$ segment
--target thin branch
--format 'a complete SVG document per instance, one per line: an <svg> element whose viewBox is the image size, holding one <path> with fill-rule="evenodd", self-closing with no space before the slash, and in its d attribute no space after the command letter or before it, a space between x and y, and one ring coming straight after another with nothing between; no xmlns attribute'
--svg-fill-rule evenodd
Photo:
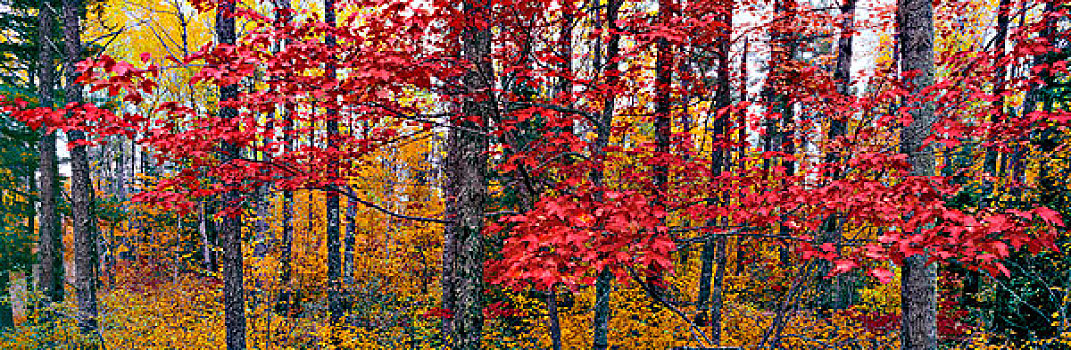
<svg viewBox="0 0 1071 350"><path fill-rule="evenodd" d="M581 115L596 124L599 116L597 114L573 108L570 108L556 105L541 103L508 101L506 102L507 110L511 111L515 109L535 107L542 108L563 113Z"/></svg>
<svg viewBox="0 0 1071 350"><path fill-rule="evenodd" d="M450 223L453 221L440 219L412 216L396 213L389 210L369 201L362 199L349 186L341 187L333 185L329 185L321 188L322 189L333 191L345 195L348 199L353 200L366 206L374 209L390 216L402 219L421 222L426 222L444 224Z"/></svg>
<svg viewBox="0 0 1071 350"><path fill-rule="evenodd" d="M450 116L453 114L451 113L446 113L424 116L420 116L413 114L408 114L386 106L380 103L373 102L366 105L381 109L397 117L404 119L431 124L440 127L454 128L468 132L479 134L485 136L489 136L489 134L485 132L473 129L455 125L451 125L443 122L427 119L425 118L438 118Z"/></svg>
<svg viewBox="0 0 1071 350"><path fill-rule="evenodd" d="M663 298L656 296L650 286L639 278L635 271L631 266L627 266L630 276L643 288L645 293L651 298L657 301L675 313L683 320L689 324L694 338L703 345L703 343L700 338L707 344L714 344L707 336L693 321L688 318L686 314L678 308L667 301Z"/></svg>
<svg viewBox="0 0 1071 350"><path fill-rule="evenodd" d="M325 185L321 186L312 186L308 188L335 192L344 195L349 199L388 215L394 217L407 220L422 222L427 222L445 224L450 223L453 221L440 219L412 216L394 212L367 200L362 199L350 186ZM266 160L255 160L243 158L239 160L247 162L265 164L276 167L292 175L296 175L303 174L303 172L285 164Z"/></svg>

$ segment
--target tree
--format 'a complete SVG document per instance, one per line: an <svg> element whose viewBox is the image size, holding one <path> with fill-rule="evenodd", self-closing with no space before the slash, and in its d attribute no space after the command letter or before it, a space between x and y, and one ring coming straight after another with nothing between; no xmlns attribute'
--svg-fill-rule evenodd
<svg viewBox="0 0 1071 350"><path fill-rule="evenodd" d="M483 287L484 244L482 235L487 194L487 150L489 145L484 130L490 118L496 116L496 103L490 87L495 76L491 58L491 26L480 20L491 14L489 4L473 1L464 1L464 25L461 31L461 58L473 66L462 78L461 83L470 94L463 96L459 113L453 120L457 128L452 128L448 137L445 171L447 176L446 193L446 217L452 220L444 229L444 274L443 305L455 316L444 320L444 334L451 349L477 349L481 347L483 324Z"/></svg>
<svg viewBox="0 0 1071 350"><path fill-rule="evenodd" d="M610 88L603 101L603 109L598 112L593 122L595 131L597 135L594 143L591 148L591 157L597 159L605 159L610 140L616 105L616 93L613 89L618 82L620 45L621 36L616 32L619 28L617 24L619 12L624 0L612 0L607 3L606 10L606 25L609 30L606 52L604 57L601 52L596 52L596 66L606 65L607 84ZM597 350L608 349L609 343L608 337L610 312L610 293L613 286L614 275L608 267L604 267L597 272L595 287L595 298L593 328L594 337L592 349ZM604 191L599 188L606 182L604 170L599 167L593 167L588 175L592 184L596 188L592 199L600 202L606 199ZM604 24L596 19L596 25L599 29Z"/></svg>
<svg viewBox="0 0 1071 350"><path fill-rule="evenodd" d="M70 130L68 134L68 148L71 155L71 193L72 219L74 228L75 282L76 297L79 310L77 319L83 332L87 334L96 334L98 325L98 304L96 292L98 283L96 238L97 230L96 220L93 215L93 193L88 156L86 150L84 130ZM77 81L78 73L75 66L83 57L80 27L80 14L84 9L82 2L78 0L64 0L62 10L65 51L64 70L66 103L80 104L83 100L82 84Z"/></svg>
<svg viewBox="0 0 1071 350"><path fill-rule="evenodd" d="M242 199L242 193L235 188L221 193L221 202L226 208L220 212L219 240L222 251L220 259L224 284L226 336L227 350L240 350L246 348L246 335L245 298L242 245L242 212L235 207ZM236 39L234 12L236 8L234 0L225 0L218 3L216 10L216 37L218 45L235 45ZM236 104L239 92L239 87L236 81L228 84L220 86L219 115L222 120L237 120L239 113ZM222 166L235 166L234 162L240 158L240 146L234 143L223 140L219 146ZM223 178L225 183L234 179Z"/></svg>
<svg viewBox="0 0 1071 350"><path fill-rule="evenodd" d="M923 254L905 256L901 289L903 305L901 331L902 347L906 349L936 349L936 269ZM933 82L933 12L932 3L928 1L903 0L898 4L896 16L901 39L899 48L901 61L901 71L911 85L914 93L922 94ZM921 177L934 176L934 158L932 146L925 145L924 140L929 137L935 121L930 101L908 102L913 117L910 124L901 131L900 148L903 153L908 155L907 161L911 164L911 175Z"/></svg>
<svg viewBox="0 0 1071 350"><path fill-rule="evenodd" d="M63 253L57 205L59 197L59 192L56 156L56 134L45 132L38 145L39 160L39 184L40 194L38 258L40 269L37 287L44 295L44 303L62 302L64 298L64 284ZM52 62L53 53L57 51L51 40L42 40L39 56L39 69L38 94L43 107L49 108L53 106L52 96L55 83L55 67L47 63ZM54 13L50 2L44 2L39 11L39 38L52 38Z"/></svg>
<svg viewBox="0 0 1071 350"><path fill-rule="evenodd" d="M340 203L340 194L336 191L327 191L327 240L328 244L327 267L329 293L329 310L332 320L336 322L341 320L343 311L342 304L342 251ZM340 134L338 116L338 111L334 106L334 101L328 101L326 120L328 152L337 152ZM334 0L324 0L325 23L333 28L337 27L336 12ZM332 157L328 164L328 178L339 178L339 165L336 157ZM331 62L327 62L326 70L329 81L335 81L337 77L336 68ZM326 46L330 49L337 45L335 36L328 32L325 39Z"/></svg>
<svg viewBox="0 0 1071 350"><path fill-rule="evenodd" d="M715 116L711 126L712 131L710 164L711 178L720 177L723 171L729 170L729 132L730 108L732 100L730 94L729 59L732 36L732 19L733 1L724 1L714 8L719 18L723 34L717 38L717 74ZM698 300L700 311L697 323L704 323L709 308L709 322L711 329L710 336L715 345L720 345L722 337L722 310L725 288L725 275L727 266L727 237L723 235L703 243L701 259L702 264ZM716 194L707 199L709 205L719 205ZM717 220L708 220L706 226L717 227Z"/></svg>

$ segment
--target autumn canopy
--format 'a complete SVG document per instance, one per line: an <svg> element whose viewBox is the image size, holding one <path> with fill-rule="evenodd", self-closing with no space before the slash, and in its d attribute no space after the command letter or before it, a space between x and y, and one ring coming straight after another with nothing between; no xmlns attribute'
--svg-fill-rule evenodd
<svg viewBox="0 0 1071 350"><path fill-rule="evenodd" d="M3 285L27 290L0 311L3 347L34 348L70 344L114 348L433 348L640 348L710 347L771 348L963 348L1071 343L1067 241L1067 129L1071 116L1067 85L1069 6L1048 0L694 1L670 0L260 1L22 0L0 5L0 14L18 20L0 58L11 79L0 80L1 146L26 151L0 174L5 200L30 209L6 214L3 225L14 249L0 252Z"/></svg>

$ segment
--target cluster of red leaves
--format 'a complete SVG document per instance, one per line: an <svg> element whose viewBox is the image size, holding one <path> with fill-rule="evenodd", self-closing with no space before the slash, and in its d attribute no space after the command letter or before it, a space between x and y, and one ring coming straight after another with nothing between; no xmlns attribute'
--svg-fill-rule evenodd
<svg viewBox="0 0 1071 350"><path fill-rule="evenodd" d="M504 260L489 263L492 282L516 286L533 285L543 291L560 282L570 287L593 284L595 274L607 268L623 280L627 274L627 266L650 266L658 270L671 268L670 254L677 248L662 222L665 212L640 193L610 191L599 194L605 196L600 201L593 198L596 194L586 191L574 195L546 197L539 201L532 210L522 215L511 216L488 226L487 231L494 232L508 229L510 233L502 248Z"/></svg>

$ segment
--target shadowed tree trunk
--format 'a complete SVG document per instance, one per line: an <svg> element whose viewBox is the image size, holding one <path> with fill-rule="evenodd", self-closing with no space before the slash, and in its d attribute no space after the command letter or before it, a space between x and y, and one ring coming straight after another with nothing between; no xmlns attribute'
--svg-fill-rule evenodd
<svg viewBox="0 0 1071 350"><path fill-rule="evenodd" d="M292 286L291 279L293 268L292 264L293 232L293 204L294 200L293 191L284 188L282 201L283 201L281 229L282 239L280 250L280 280L281 290L276 298L275 311L280 314L287 317L293 316L294 291ZM283 154L289 154L292 150L292 140L293 120L292 111L294 107L292 103L284 102L282 112L283 136ZM291 6L289 0L276 0L275 5L278 12L276 20L280 26L291 22ZM284 50L289 43L288 39L280 44L280 51Z"/></svg>
<svg viewBox="0 0 1071 350"><path fill-rule="evenodd" d="M452 312L453 317L444 319L444 334L450 349L479 349L481 344L483 321L482 306L484 245L482 239L482 232L487 194L487 156L488 138L481 132L496 113L495 97L492 92L494 73L491 58L491 29L486 22L490 8L477 2L465 1L464 11L470 24L462 31L461 56L473 66L465 75L462 82L469 94L463 97L460 116L455 116L453 124L461 127L450 129L447 144L446 165L446 212L450 221L446 226L444 234L443 301L444 307Z"/></svg>
<svg viewBox="0 0 1071 350"><path fill-rule="evenodd" d="M993 41L994 45L993 49L997 54L998 58L1004 58L1005 54L1005 50L1010 20L1008 12L1010 9L1010 0L1000 0L997 9L997 30ZM995 66L993 94L996 98L991 104L994 110L990 117L990 122L995 123L1004 121L1004 99L1001 95L1006 91L1006 75L1007 71L1004 64L999 63ZM998 171L1003 171L1004 169L997 169L998 153L995 146L990 146L986 151L983 169L989 176L998 176Z"/></svg>
<svg viewBox="0 0 1071 350"><path fill-rule="evenodd" d="M327 251L328 303L329 312L332 322L338 322L342 317L342 293L341 280L342 274L341 255L342 245L341 239L340 196L337 191L327 191L326 196L326 219ZM327 148L332 152L336 150L339 136L338 110L334 108L334 101L328 101L326 120L327 132ZM325 22L332 28L336 26L335 0L324 0ZM338 160L333 158L329 162L328 176L333 179L338 177ZM337 73L333 65L329 64L327 68L327 78L333 81L337 77ZM336 44L336 38L329 34L325 39L327 46L333 48Z"/></svg>
<svg viewBox="0 0 1071 350"><path fill-rule="evenodd" d="M71 200L73 227L75 264L75 288L78 308L77 319L81 330L89 336L97 332L97 262L96 239L97 227L92 209L93 201L93 194L88 157L85 145L78 144L86 139L83 131L71 129L68 133L68 148L71 155ZM82 86L75 81L78 75L74 64L82 59L82 52L80 30L80 15L83 10L83 3L78 0L63 0L63 27L65 46L64 72L65 76L65 95L68 103L79 103L83 101Z"/></svg>
<svg viewBox="0 0 1071 350"><path fill-rule="evenodd" d="M662 37L656 40L656 46L657 54L655 68L655 119L654 123L656 146L656 158L661 159L670 153L670 142L672 122L671 109L671 94L673 55L671 46L666 38ZM669 167L663 164L654 165L654 181L656 194L654 198L664 198L668 191ZM663 25L668 25L671 20L673 10L671 0L659 0L658 21Z"/></svg>
<svg viewBox="0 0 1071 350"><path fill-rule="evenodd" d="M5 332L14 327L13 301L12 294L10 291L10 270L2 270L0 273L0 332Z"/></svg>
<svg viewBox="0 0 1071 350"><path fill-rule="evenodd" d="M609 269L604 269L598 273L596 278L593 329L593 349L598 350L608 349L609 344L608 336L610 313L610 293L613 287L614 276ZM605 56L607 85L612 86L617 83L619 67L618 58L620 47L620 38L619 29L616 23L623 0L609 0L606 9L606 22L610 33ZM602 159L605 155L605 149L610 140L610 129L613 123L615 102L615 92L609 91L604 102L603 110L595 126L597 134L595 144L592 148L592 159ZM597 168L589 174L594 187L601 187L604 182L604 173L601 168ZM603 200L601 192L597 192L594 199L597 203ZM596 18L596 29L601 29L603 22ZM596 52L596 68L602 65L598 61L600 53Z"/></svg>
<svg viewBox="0 0 1071 350"><path fill-rule="evenodd" d="M843 0L841 7L841 33L837 43L837 55L833 75L837 93L846 98L851 97L851 63L853 55L854 19L856 0ZM838 274L832 281L821 279L822 288L829 290L826 300L831 300L831 306L838 309L846 307L851 303L850 291L846 285L852 277ZM842 237L839 218L835 215L830 215L826 220L822 239L836 244L839 253L842 245ZM834 140L845 135L846 131L846 115L836 115L831 118L827 139ZM826 155L826 163L837 165L844 158L839 147L832 147ZM837 170L832 176L833 179L838 179L842 176L841 171ZM831 268L830 264L824 264L822 272L824 275Z"/></svg>
<svg viewBox="0 0 1071 350"><path fill-rule="evenodd" d="M242 245L242 215L240 211L233 211L220 219L219 242L222 253L219 260L221 266L224 289L224 311L226 330L226 342L228 350L240 350L246 347L245 338L246 330L245 299ZM235 20L232 16L235 9L234 0L222 0L217 7L215 32L218 44L236 44ZM220 146L222 162L227 163L232 162L240 157L240 150L237 145L223 141ZM220 87L220 103L235 100L239 92L237 83ZM221 205L225 208L239 205L242 194L235 190L230 190L222 195ZM225 107L221 106L218 111L223 119L237 119L238 109L229 106Z"/></svg>
<svg viewBox="0 0 1071 350"><path fill-rule="evenodd" d="M563 0L563 10L560 20L559 45L560 45L558 54L562 61L563 75L558 79L557 93L567 108L571 108L573 100L573 87L572 83L573 73L572 59L573 55L573 44L572 40L573 30L576 23L576 8L573 0ZM548 330L550 334L553 350L561 350L563 345L561 330L560 315L557 305L557 286L551 286L546 296L545 301L548 317ZM529 196L539 196L531 192Z"/></svg>
<svg viewBox="0 0 1071 350"><path fill-rule="evenodd" d="M1053 98L1044 92L1047 87L1043 83L1031 82L1023 102L1019 115L1026 116L1036 111L1039 103L1044 103L1043 107L1051 107ZM1010 157L1009 166L1013 181L1018 184L1026 182L1026 168L1023 161L1031 147L1017 146L1017 151ZM1051 43L1055 41L1057 18L1048 15L1045 19L1045 26L1039 36L1047 39ZM1033 58L1031 69L1051 63L1055 57L1051 55L1038 55ZM1053 13L1056 1L1045 1L1044 13ZM1051 79L1051 74L1046 68L1037 73L1037 77L1043 80ZM1021 195L1024 191L1017 191Z"/></svg>
<svg viewBox="0 0 1071 350"><path fill-rule="evenodd" d="M64 280L63 251L57 207L59 196L59 188L56 153L57 149L55 133L45 133L38 144L39 157L39 172L40 204L38 226L39 237L38 250L38 262L39 266L37 288L44 294L43 305L54 302L62 302L64 298ZM53 61L56 46L51 40L54 27L55 16L51 1L43 1L40 6L38 36L40 41L38 94L43 107L53 107L53 92L56 82Z"/></svg>
<svg viewBox="0 0 1071 350"><path fill-rule="evenodd" d="M936 349L936 267L928 264L926 256L919 254L904 259L901 281L902 316L901 321L901 344L903 349ZM933 24L933 6L930 0L900 0L896 15L897 26L900 36L901 75L916 74L910 81L915 94L933 84L934 57L933 46L934 35ZM906 106L911 108L913 121L901 131L900 151L908 155L908 160L912 167L911 176L934 176L934 156L932 146L923 147L923 141L930 133L935 120L931 103L922 102Z"/></svg>
<svg viewBox="0 0 1071 350"><path fill-rule="evenodd" d="M718 76L715 100L715 115L711 126L712 130L711 177L717 177L728 168L728 146L724 144L728 137L729 114L727 110L731 103L729 74L730 68L729 52L732 29L732 9L733 1L722 1L723 6L717 8L719 21L727 26L723 30L717 47L718 57ZM698 300L699 307L698 324L708 323L711 328L710 338L715 346L721 343L722 306L727 259L727 238L722 234L712 240L705 240L701 257L701 270ZM712 196L707 199L708 205L718 205L718 199ZM717 219L707 221L706 226L717 226Z"/></svg>

